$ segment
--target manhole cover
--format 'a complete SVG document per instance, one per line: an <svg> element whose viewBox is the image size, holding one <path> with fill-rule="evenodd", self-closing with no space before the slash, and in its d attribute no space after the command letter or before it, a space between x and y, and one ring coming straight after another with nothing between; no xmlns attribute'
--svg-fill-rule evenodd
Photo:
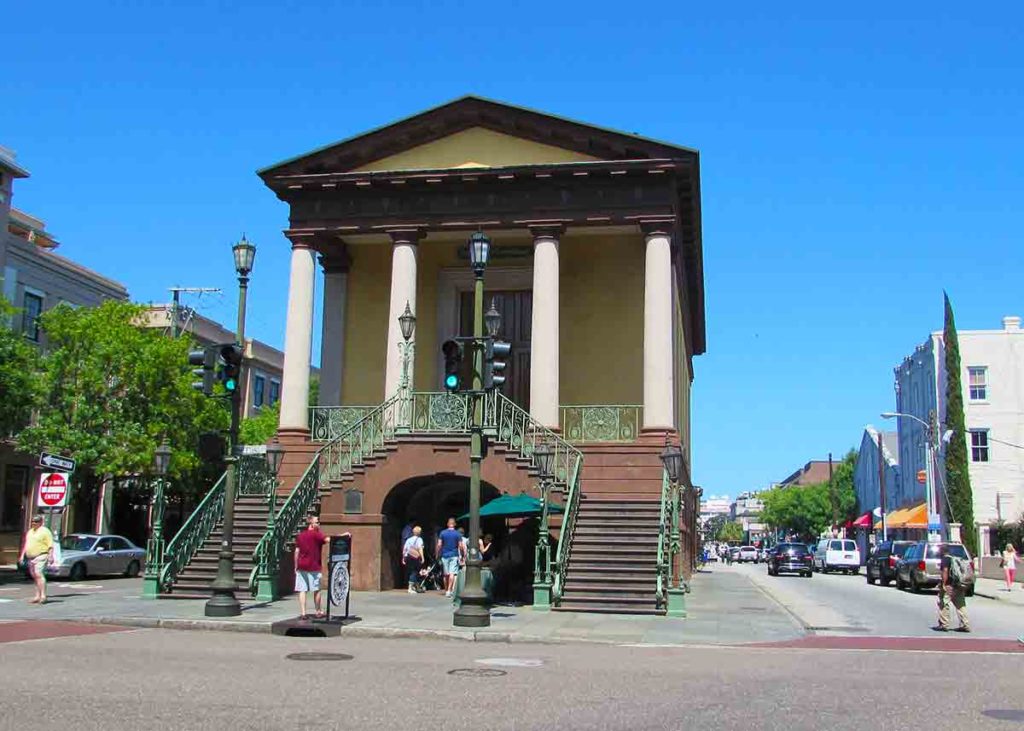
<svg viewBox="0 0 1024 731"><path fill-rule="evenodd" d="M487 658L475 660L476 664L504 667L518 667L522 668L531 667L539 667L543 665L543 661L539 659L525 658Z"/></svg>
<svg viewBox="0 0 1024 731"><path fill-rule="evenodd" d="M507 674L506 671L493 668L459 668L448 671L449 675L460 677L469 677L492 678L504 676Z"/></svg>
<svg viewBox="0 0 1024 731"><path fill-rule="evenodd" d="M1024 722L1024 710L1016 709L992 709L982 711L982 715L999 720Z"/></svg>
<svg viewBox="0 0 1024 731"><path fill-rule="evenodd" d="M315 652L300 652L287 655L286 659L298 661L343 661L352 660L353 656L341 653Z"/></svg>

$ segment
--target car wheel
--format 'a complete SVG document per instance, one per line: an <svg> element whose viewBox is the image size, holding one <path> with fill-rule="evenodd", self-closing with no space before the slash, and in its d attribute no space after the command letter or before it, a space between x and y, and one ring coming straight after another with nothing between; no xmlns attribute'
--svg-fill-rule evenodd
<svg viewBox="0 0 1024 731"><path fill-rule="evenodd" d="M73 565L69 573L69 579L72 581L80 581L85 579L87 575L85 563L79 562Z"/></svg>
<svg viewBox="0 0 1024 731"><path fill-rule="evenodd" d="M811 571L807 571L804 575L805 578L812 578L813 574Z"/></svg>
<svg viewBox="0 0 1024 731"><path fill-rule="evenodd" d="M125 571L124 575L130 578L134 578L138 576L140 572L140 565L138 561L132 560L128 565Z"/></svg>

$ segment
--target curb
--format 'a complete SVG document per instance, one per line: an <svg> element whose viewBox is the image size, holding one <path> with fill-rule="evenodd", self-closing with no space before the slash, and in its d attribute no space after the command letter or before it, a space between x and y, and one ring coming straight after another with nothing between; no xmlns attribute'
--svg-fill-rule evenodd
<svg viewBox="0 0 1024 731"><path fill-rule="evenodd" d="M470 642L507 644L517 643L538 644L566 644L572 642L592 644L616 644L600 640L571 639L567 640L555 639L538 636L496 631L470 631L393 628L387 627L361 627L356 624L343 627L342 636L370 639L427 639ZM113 625L146 629L167 629L191 631L218 631L260 634L271 634L272 622L253 622L197 619L169 619L138 617L101 616L67 620L90 624Z"/></svg>

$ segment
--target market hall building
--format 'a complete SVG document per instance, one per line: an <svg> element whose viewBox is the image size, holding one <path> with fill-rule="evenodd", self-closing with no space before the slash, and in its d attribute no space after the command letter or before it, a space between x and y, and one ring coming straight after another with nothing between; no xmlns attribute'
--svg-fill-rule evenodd
<svg viewBox="0 0 1024 731"><path fill-rule="evenodd" d="M287 450L278 488L286 530L278 529L278 556L256 558L279 566L277 581L287 588L287 533L307 511L318 511L324 531L353 533L352 585L355 589L386 590L402 586L401 531L410 521L423 525L425 535L468 510L469 406L466 397L444 392L442 342L471 332L473 276L466 240L480 230L492 240L484 301L502 314L500 337L512 344L503 390L484 398L483 503L501 494L539 494L534 449L541 444L555 445L555 502L566 506L552 579L556 608L664 611L665 564L672 558L676 580L692 571L699 491L690 485L692 361L705 350L699 159L697 151L473 96L468 96L262 170L259 177L290 209L285 235L292 246L279 438ZM662 460L666 442L682 446L684 466L674 535ZM316 296L322 297L323 321L319 406L309 408L309 368ZM415 318L413 333L405 338L399 320L407 306ZM323 268L323 292L313 291L317 266Z"/></svg>

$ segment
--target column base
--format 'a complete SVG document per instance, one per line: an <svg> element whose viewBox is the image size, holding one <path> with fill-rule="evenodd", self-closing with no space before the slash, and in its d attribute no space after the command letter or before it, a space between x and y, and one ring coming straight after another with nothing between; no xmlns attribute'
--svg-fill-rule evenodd
<svg viewBox="0 0 1024 731"><path fill-rule="evenodd" d="M686 602L685 595L687 591L683 588L669 588L667 592L668 599L667 604L667 616L672 617L679 617L683 618L687 617Z"/></svg>
<svg viewBox="0 0 1024 731"><path fill-rule="evenodd" d="M541 582L533 584L533 611L549 611L551 607L551 594L552 584L544 582Z"/></svg>

